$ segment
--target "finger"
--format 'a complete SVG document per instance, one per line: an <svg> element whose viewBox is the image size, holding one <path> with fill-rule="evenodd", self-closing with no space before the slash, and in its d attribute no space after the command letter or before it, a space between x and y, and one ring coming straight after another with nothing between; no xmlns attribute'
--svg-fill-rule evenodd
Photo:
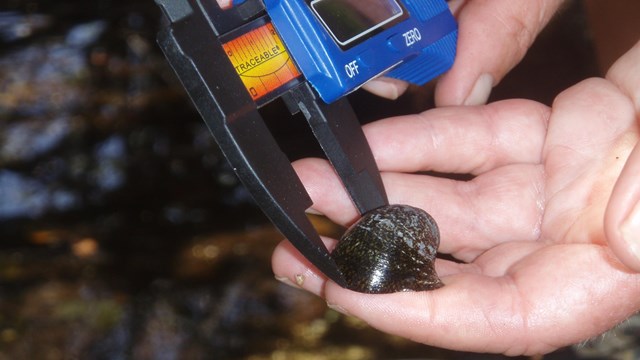
<svg viewBox="0 0 640 360"><path fill-rule="evenodd" d="M504 353L508 351L508 343L524 343L525 328L517 315L504 308L504 302L508 302L504 286L494 279L480 275L466 274L447 278L445 287L429 292L412 292L378 295L359 294L342 288L333 283L327 283L325 292L327 302L333 308L345 314L359 318L371 326L384 332L433 346L455 350L488 353ZM495 298L503 295L503 299Z"/></svg>
<svg viewBox="0 0 640 360"><path fill-rule="evenodd" d="M318 213L326 216L334 222L341 225L349 225L355 221L359 216L357 209L335 171L326 160L314 158L299 160L292 164L298 176L304 185L306 190L313 202L311 212Z"/></svg>
<svg viewBox="0 0 640 360"><path fill-rule="evenodd" d="M435 291L400 293L385 295L364 295L343 289L333 283L327 283L325 294L328 303L382 331L434 346L463 351L503 353L508 355L543 354L564 346L576 343L600 334L632 314L638 305L635 295L639 289L637 277L610 266L604 248L594 245L563 245L544 248L519 262L511 273L497 277L466 273L443 278L445 286ZM589 271L584 271L584 264L589 264ZM600 283L593 279L607 279ZM614 300L610 294L617 293Z"/></svg>
<svg viewBox="0 0 640 360"><path fill-rule="evenodd" d="M384 76L373 79L363 85L363 89L373 94L389 99L394 100L401 96L407 89L409 84L404 81ZM462 6L466 0L453 0L448 2L449 7L451 12L455 15Z"/></svg>
<svg viewBox="0 0 640 360"><path fill-rule="evenodd" d="M609 245L620 261L628 267L636 272L640 272L640 158L640 144L638 144L628 159L624 168L617 181L613 191L607 208L605 220L605 229Z"/></svg>
<svg viewBox="0 0 640 360"><path fill-rule="evenodd" d="M290 242L285 240L278 245L275 249L272 256L272 266L276 279L291 286L300 288L319 296L324 297L324 289L328 280L325 276L302 255ZM477 273L477 267L446 260L437 259L435 264L436 272L440 277L463 273ZM335 246L338 241L323 237L322 239L330 252Z"/></svg>
<svg viewBox="0 0 640 360"><path fill-rule="evenodd" d="M535 241L539 235L542 211L539 205L543 196L542 189L543 175L542 166L512 165L478 177L468 183L430 176L392 173L382 173L383 179L390 203L405 204L424 209L432 215L438 224L441 235L440 252L449 253L464 261L471 261L485 250L500 243L517 239L523 241ZM295 168L313 201L313 209L339 224L349 226L359 215L334 171L326 161L315 159L307 159L293 163Z"/></svg>
<svg viewBox="0 0 640 360"><path fill-rule="evenodd" d="M544 1L540 0L530 1L490 0L488 1L473 1L465 2L458 12L459 34L457 55L453 67L438 82L436 89L436 104L440 106L461 105L477 105L485 103L492 89L522 58L540 31L548 22L563 1L559 0Z"/></svg>
<svg viewBox="0 0 640 360"><path fill-rule="evenodd" d="M607 209L605 221L605 228L610 246L618 258L627 266L633 270L640 272L640 180L640 144L637 144L627 161L617 181L612 193ZM619 89L633 101L635 108L636 114L640 114L640 41L635 46L615 63L607 74L607 78L617 85ZM640 117L636 117L640 122Z"/></svg>
<svg viewBox="0 0 640 360"><path fill-rule="evenodd" d="M616 62L607 73L607 79L611 81L615 84L634 102L635 108L637 113L640 113L640 41Z"/></svg>
<svg viewBox="0 0 640 360"><path fill-rule="evenodd" d="M459 11L464 5L467 1L468 0L448 0L448 5L451 12L455 16L457 16Z"/></svg>
<svg viewBox="0 0 640 360"><path fill-rule="evenodd" d="M401 96L408 88L408 83L400 80L387 77L381 77L379 78L373 79L363 85L363 89L364 89L375 95L389 99L394 100Z"/></svg>
<svg viewBox="0 0 640 360"><path fill-rule="evenodd" d="M540 234L540 227L543 211L540 205L544 196L543 191L544 174L541 166L514 165L499 169L466 182L421 175L393 174L385 174L385 184L390 200L394 203L406 204L421 208L430 213L438 223L441 235L440 252L452 254L458 259L470 262L485 251L499 244L511 241L536 241Z"/></svg>
<svg viewBox="0 0 640 360"><path fill-rule="evenodd" d="M456 107L432 109L417 115L399 117L378 121L367 125L364 129L378 165L381 171L391 171L412 172L429 170L446 173L464 173L479 174L497 167L513 163L540 163L550 111L548 107L535 102L524 100L508 100L481 107Z"/></svg>
<svg viewBox="0 0 640 360"><path fill-rule="evenodd" d="M277 279L291 286L302 288L316 295L323 297L323 291L327 278L314 266L288 241L282 241L275 249L272 256L272 268ZM323 241L329 250L333 249L336 243L333 239L322 237Z"/></svg>
<svg viewBox="0 0 640 360"><path fill-rule="evenodd" d="M217 2L222 9L226 9L231 7L233 2L233 0L217 0Z"/></svg>

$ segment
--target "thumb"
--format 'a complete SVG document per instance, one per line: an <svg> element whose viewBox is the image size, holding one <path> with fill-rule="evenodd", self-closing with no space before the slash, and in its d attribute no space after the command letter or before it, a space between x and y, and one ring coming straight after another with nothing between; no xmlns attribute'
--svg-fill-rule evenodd
<svg viewBox="0 0 640 360"><path fill-rule="evenodd" d="M233 0L217 0L218 5L223 9L226 9L232 6Z"/></svg>
<svg viewBox="0 0 640 360"><path fill-rule="evenodd" d="M524 1L502 0L490 0L486 1L467 1L458 9L459 35L457 56L452 69L439 80L436 90L436 106L464 105L478 105L486 102L492 89L523 57L539 33L563 2L563 0L542 1L538 0Z"/></svg>
<svg viewBox="0 0 640 360"><path fill-rule="evenodd" d="M616 184L609 202L605 218L605 228L610 248L622 263L636 272L640 272L640 158L640 144L637 144L626 164Z"/></svg>
<svg viewBox="0 0 640 360"><path fill-rule="evenodd" d="M640 143L637 143L617 181L612 193L605 216L605 228L610 247L618 258L627 266L633 270L640 272ZM635 113L640 125L640 41L635 46L615 63L608 72L607 78L618 86L620 90L628 96L635 106Z"/></svg>
<svg viewBox="0 0 640 360"><path fill-rule="evenodd" d="M396 79L388 77L380 77L371 80L363 85L363 89L364 89L375 95L392 100L394 100L401 96L407 89L409 85L408 83L401 80Z"/></svg>

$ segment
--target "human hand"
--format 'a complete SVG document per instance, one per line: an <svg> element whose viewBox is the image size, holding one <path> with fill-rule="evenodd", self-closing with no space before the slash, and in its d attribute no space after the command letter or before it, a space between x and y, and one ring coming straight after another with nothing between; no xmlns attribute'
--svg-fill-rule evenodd
<svg viewBox="0 0 640 360"><path fill-rule="evenodd" d="M371 295L347 290L328 280L306 261L288 242L282 243L273 254L273 268L277 277L294 284L294 279L303 279L302 288L323 297L336 309L360 318L382 331L432 345L456 350L501 353L510 355L543 353L596 336L621 322L640 308L640 275L616 257L625 246L609 245L611 229L619 229L612 219L621 220L638 201L639 149L640 128L637 121L640 101L640 50L638 45L613 67L607 78L586 80L559 95L551 108L531 101L510 100L479 107L455 107L435 109L417 115L393 118L369 124L365 131L379 166L391 202L413 205L428 210L438 222L442 237L440 251L453 256L462 263L437 259L435 268L446 286L435 291ZM359 215L327 162L316 159L306 159L296 163L295 167L315 203L313 209L344 225L352 223ZM636 176L621 184L636 188L631 199L614 193L611 201L627 206L614 216L608 214L616 211L610 207L605 224L605 210L614 186L624 167L617 189L625 175ZM415 174L419 171L471 174L476 176L468 182ZM331 249L336 240L324 239Z"/></svg>
<svg viewBox="0 0 640 360"><path fill-rule="evenodd" d="M519 63L539 33L565 0L535 0L531 1L489 0L484 1L452 0L449 5L459 24L459 34L457 54L453 67L437 81L435 97L437 106L465 105L477 105L486 103L492 89L515 65ZM392 78L381 78L369 82L363 87L373 93L387 98L394 99L401 95L407 88L407 83Z"/></svg>

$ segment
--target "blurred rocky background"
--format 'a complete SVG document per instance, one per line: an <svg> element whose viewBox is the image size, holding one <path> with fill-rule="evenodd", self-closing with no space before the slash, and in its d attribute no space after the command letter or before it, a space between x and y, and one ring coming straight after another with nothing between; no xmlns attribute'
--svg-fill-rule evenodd
<svg viewBox="0 0 640 360"><path fill-rule="evenodd" d="M436 349L380 333L354 318L345 317L328 309L322 300L274 281L270 266L270 254L282 237L273 229L234 176L155 44L160 14L151 0L39 0L4 0L0 5L0 359L274 359L495 359L499 356L470 355ZM591 21L593 5L573 1L543 34L522 64L497 88L492 99L523 97L550 103L557 92L584 78L601 73L601 57ZM544 357L550 359L638 358L639 321L633 318L612 334ZM265 119L291 159L318 154L302 119L290 117L281 104L275 103L264 109ZM385 116L418 111L431 107L431 85L411 92L396 102L376 100L361 91L350 96L364 123ZM341 230L320 217L313 220L323 234L338 234Z"/></svg>

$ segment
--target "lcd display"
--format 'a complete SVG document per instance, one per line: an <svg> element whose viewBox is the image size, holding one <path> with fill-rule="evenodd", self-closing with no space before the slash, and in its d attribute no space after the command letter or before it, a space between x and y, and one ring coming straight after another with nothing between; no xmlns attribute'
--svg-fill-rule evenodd
<svg viewBox="0 0 640 360"><path fill-rule="evenodd" d="M381 28L394 24L404 16L404 9L394 0L312 0L310 4L316 14L338 43L342 46L349 45L361 39L371 33Z"/></svg>

